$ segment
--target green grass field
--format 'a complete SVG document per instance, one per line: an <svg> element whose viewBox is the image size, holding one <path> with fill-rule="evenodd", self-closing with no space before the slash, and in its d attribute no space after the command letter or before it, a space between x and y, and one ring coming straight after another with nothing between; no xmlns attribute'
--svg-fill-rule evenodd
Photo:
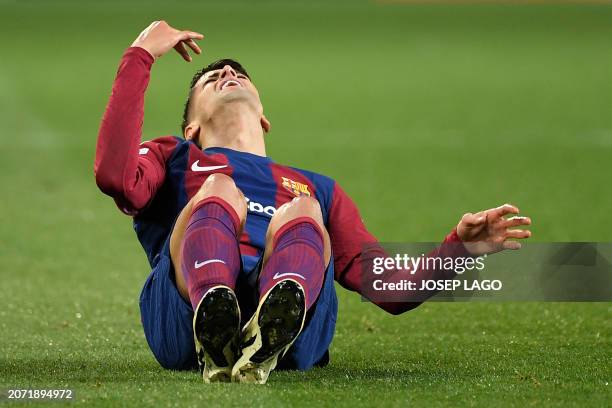
<svg viewBox="0 0 612 408"><path fill-rule="evenodd" d="M314 170L336 178L358 203L370 231L383 241L439 241L464 213L512 201L533 219L534 241L611 241L612 103L612 7L601 5L420 5L353 2L178 3L160 2L0 1L0 141L1 229L0 388L73 388L79 404L102 406L404 406L447 405L490 406L610 406L612 402L611 303L428 303L400 317L389 316L341 288L337 334L331 349L331 365L307 372L275 372L266 386L204 385L196 373L161 370L147 347L140 323L137 296L149 270L128 218L117 212L112 201L97 190L92 173L97 130L121 53L152 20L163 18L178 26L205 32L204 55L190 65L169 54L156 63L147 97L145 138L178 133L182 107L192 72L215 57L234 56L246 65L259 88L273 128L268 138L268 153L278 162Z"/></svg>

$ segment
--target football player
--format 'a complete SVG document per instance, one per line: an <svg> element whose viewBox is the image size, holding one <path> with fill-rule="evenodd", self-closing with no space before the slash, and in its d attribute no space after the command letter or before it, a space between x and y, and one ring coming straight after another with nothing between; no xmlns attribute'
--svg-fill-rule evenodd
<svg viewBox="0 0 612 408"><path fill-rule="evenodd" d="M362 267L385 253L373 235L368 232L353 201L333 179L313 172L279 164L267 156L264 136L270 129L256 86L245 68L235 60L219 60L198 71L192 79L184 112L181 136L165 136L141 143L145 94L154 62L174 48L187 62L192 60L188 50L200 54L201 33L176 29L163 21L156 21L143 31L123 55L100 128L95 159L95 174L98 187L114 199L121 211L133 217L135 231L153 268L139 296L142 322L148 344L161 366L172 369L200 368L205 382L224 381L264 383L275 366L303 370L327 364L337 315L337 301L333 280L350 290L363 293ZM521 247L515 239L529 238L530 232L519 227L530 224L530 218L514 216L520 211L510 204L464 216L434 253L444 257L473 256ZM449 279L448 271L420 270L390 274L389 280ZM405 294L400 300L375 302L387 312L398 314L414 308L422 301Z"/></svg>

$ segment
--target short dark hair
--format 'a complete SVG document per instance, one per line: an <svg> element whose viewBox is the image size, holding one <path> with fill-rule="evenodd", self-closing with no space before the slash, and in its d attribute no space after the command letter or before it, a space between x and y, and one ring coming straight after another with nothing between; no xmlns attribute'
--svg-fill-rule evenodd
<svg viewBox="0 0 612 408"><path fill-rule="evenodd" d="M200 79L202 76L208 72L216 70L221 69L226 65L230 66L236 71L246 76L250 79L249 75L245 69L240 63L235 60L231 59L220 59L212 63L196 72L193 77L190 84L189 94L184 107L183 118L181 126L183 133L188 124L188 119L191 100L193 89L195 85Z"/></svg>

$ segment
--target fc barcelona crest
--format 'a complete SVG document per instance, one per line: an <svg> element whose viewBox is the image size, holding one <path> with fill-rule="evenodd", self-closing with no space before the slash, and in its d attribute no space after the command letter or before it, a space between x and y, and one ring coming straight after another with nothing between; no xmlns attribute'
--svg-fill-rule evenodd
<svg viewBox="0 0 612 408"><path fill-rule="evenodd" d="M285 177L281 177L282 179L282 186L296 196L312 196L308 188L308 185L294 181Z"/></svg>

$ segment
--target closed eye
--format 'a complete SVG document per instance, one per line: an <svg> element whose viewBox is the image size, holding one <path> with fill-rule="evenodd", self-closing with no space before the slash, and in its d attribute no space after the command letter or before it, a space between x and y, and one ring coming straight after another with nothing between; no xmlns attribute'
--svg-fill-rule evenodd
<svg viewBox="0 0 612 408"><path fill-rule="evenodd" d="M203 87L207 85L209 83L213 82L217 80L219 76L218 74L213 74L206 79L203 84Z"/></svg>
<svg viewBox="0 0 612 408"><path fill-rule="evenodd" d="M219 77L219 75L218 73L210 75L204 82L203 81L202 88L203 88L209 83L217 81ZM238 73L237 78L242 79L249 80L249 78L243 74L239 74Z"/></svg>

